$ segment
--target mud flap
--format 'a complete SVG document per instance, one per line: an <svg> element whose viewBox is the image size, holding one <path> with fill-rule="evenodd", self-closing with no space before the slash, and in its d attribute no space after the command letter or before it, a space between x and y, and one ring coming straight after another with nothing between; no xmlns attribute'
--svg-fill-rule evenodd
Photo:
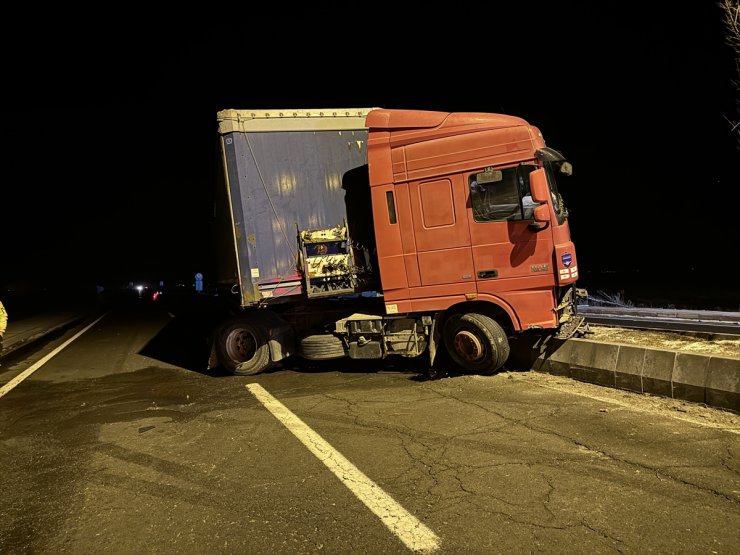
<svg viewBox="0 0 740 555"><path fill-rule="evenodd" d="M428 348L430 356L430 367L432 367L436 358L437 350L441 337L440 325L441 313L435 313L431 328L429 335L429 341Z"/></svg>
<svg viewBox="0 0 740 555"><path fill-rule="evenodd" d="M208 339L209 351L209 356L206 369L209 370L219 367L219 361L218 356L216 350L216 334L215 332L210 335Z"/></svg>

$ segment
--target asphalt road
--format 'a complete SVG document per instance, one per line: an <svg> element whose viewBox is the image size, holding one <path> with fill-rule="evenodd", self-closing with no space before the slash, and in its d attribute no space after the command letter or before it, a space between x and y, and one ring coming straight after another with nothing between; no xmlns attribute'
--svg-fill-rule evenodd
<svg viewBox="0 0 740 555"><path fill-rule="evenodd" d="M116 308L98 320L91 319L0 367L0 384L7 384L0 401L0 553L411 553L737 553L740 542L740 422L738 416L715 409L620 391L533 372L508 372L490 377L442 375L432 379L408 361L384 365L346 361L317 364L287 363L269 373L253 377L233 377L207 371L199 321L183 316L172 318L158 306L141 303Z"/></svg>

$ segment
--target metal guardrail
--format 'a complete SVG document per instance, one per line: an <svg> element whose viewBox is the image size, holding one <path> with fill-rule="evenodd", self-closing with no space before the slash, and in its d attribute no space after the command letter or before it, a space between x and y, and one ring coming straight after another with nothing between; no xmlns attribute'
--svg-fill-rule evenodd
<svg viewBox="0 0 740 555"><path fill-rule="evenodd" d="M684 331L702 333L718 333L736 335L740 335L740 312L644 308L626 307L599 307L587 305L578 305L578 313L590 323L642 329L656 329L672 331Z"/></svg>

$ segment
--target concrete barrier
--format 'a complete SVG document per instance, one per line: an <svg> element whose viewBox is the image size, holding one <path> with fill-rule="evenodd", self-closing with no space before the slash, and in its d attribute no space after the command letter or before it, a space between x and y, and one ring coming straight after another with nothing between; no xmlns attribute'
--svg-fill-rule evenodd
<svg viewBox="0 0 740 555"><path fill-rule="evenodd" d="M512 366L557 375L608 387L696 402L740 413L740 359L736 358L672 351L639 346L600 342L579 338L560 340L550 337L533 336L523 336L512 342L512 353L508 363Z"/></svg>

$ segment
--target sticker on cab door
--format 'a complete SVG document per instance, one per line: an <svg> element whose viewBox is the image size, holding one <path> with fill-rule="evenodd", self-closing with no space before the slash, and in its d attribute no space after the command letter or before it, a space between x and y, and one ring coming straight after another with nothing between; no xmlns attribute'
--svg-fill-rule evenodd
<svg viewBox="0 0 740 555"><path fill-rule="evenodd" d="M566 268L570 267L572 263L572 254L570 253L565 253L561 256L561 260L563 264Z"/></svg>

